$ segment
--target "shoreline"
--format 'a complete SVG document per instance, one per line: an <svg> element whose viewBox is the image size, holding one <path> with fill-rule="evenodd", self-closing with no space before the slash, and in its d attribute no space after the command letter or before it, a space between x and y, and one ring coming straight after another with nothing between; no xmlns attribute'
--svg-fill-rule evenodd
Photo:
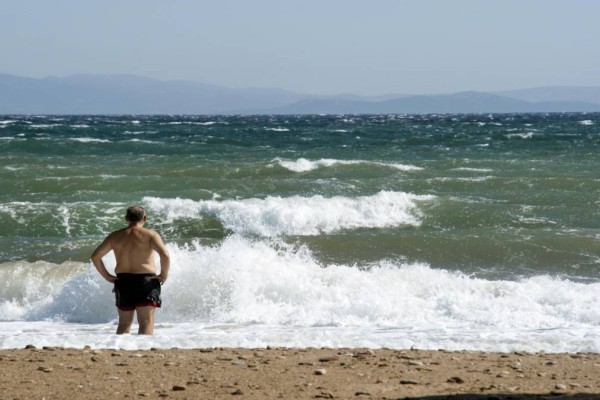
<svg viewBox="0 0 600 400"><path fill-rule="evenodd" d="M233 348L199 349L103 350L27 346L29 348L0 350L0 363L3 372L0 377L0 399L39 399L158 398L181 399L187 398L292 399L337 398L386 399L506 399L533 398L600 399L600 353L538 353L520 352L502 353L473 351L365 349L333 348Z"/></svg>

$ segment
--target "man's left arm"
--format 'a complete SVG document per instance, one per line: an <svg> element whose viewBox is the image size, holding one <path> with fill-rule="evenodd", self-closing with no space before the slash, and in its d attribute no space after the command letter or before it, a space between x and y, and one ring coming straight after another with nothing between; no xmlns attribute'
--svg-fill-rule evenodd
<svg viewBox="0 0 600 400"><path fill-rule="evenodd" d="M112 250L111 242L109 235L95 250L91 256L91 260L94 265L98 271L104 279L111 283L115 283L116 277L110 274L107 269L102 259L108 252Z"/></svg>

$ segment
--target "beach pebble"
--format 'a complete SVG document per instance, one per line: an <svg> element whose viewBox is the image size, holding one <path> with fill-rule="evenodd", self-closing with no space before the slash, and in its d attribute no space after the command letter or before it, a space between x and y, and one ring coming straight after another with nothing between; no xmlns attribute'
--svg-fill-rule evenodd
<svg viewBox="0 0 600 400"><path fill-rule="evenodd" d="M173 391L184 391L187 389L183 386L179 385L174 385L172 388Z"/></svg>
<svg viewBox="0 0 600 400"><path fill-rule="evenodd" d="M327 372L327 370L323 368L319 369L316 369L314 372L315 375L325 375Z"/></svg>
<svg viewBox="0 0 600 400"><path fill-rule="evenodd" d="M29 344L25 346L25 349L36 349L36 347L34 345L30 344Z"/></svg>
<svg viewBox="0 0 600 400"><path fill-rule="evenodd" d="M53 371L53 369L48 367L40 366L37 370L48 373Z"/></svg>
<svg viewBox="0 0 600 400"><path fill-rule="evenodd" d="M567 386L563 384L556 384L555 387L556 390L567 390Z"/></svg>
<svg viewBox="0 0 600 400"><path fill-rule="evenodd" d="M371 394L367 392L363 391L357 391L356 393L355 391L355 396L371 396Z"/></svg>
<svg viewBox="0 0 600 400"><path fill-rule="evenodd" d="M423 362L416 360L410 360L409 362L408 360L408 365L416 366L420 366L424 365Z"/></svg>
<svg viewBox="0 0 600 400"><path fill-rule="evenodd" d="M448 383L455 383L460 384L464 383L464 380L461 378L457 376L449 378L447 380Z"/></svg>
<svg viewBox="0 0 600 400"><path fill-rule="evenodd" d="M315 398L322 398L331 399L335 397L330 393L328 392L320 392L319 394L315 395Z"/></svg>
<svg viewBox="0 0 600 400"><path fill-rule="evenodd" d="M243 366L247 365L247 362L243 360L239 359L237 360L235 360L230 363L233 365Z"/></svg>
<svg viewBox="0 0 600 400"><path fill-rule="evenodd" d="M400 380L399 384L400 383L402 385L418 385L419 383L413 380Z"/></svg>
<svg viewBox="0 0 600 400"><path fill-rule="evenodd" d="M328 362L340 360L338 356L326 356L319 358L320 363L321 362Z"/></svg>
<svg viewBox="0 0 600 400"><path fill-rule="evenodd" d="M242 395L245 393L240 389L239 388L234 391L230 393L232 394L230 395Z"/></svg>

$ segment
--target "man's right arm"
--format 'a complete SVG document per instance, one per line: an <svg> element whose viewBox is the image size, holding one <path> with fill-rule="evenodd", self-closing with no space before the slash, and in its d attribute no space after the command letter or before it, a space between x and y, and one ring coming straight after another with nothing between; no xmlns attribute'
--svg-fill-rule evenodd
<svg viewBox="0 0 600 400"><path fill-rule="evenodd" d="M164 244L162 239L158 233L153 231L152 236L152 248L159 254L160 260L160 273L157 277L161 284L165 282L168 277L169 272L170 268L170 256Z"/></svg>
<svg viewBox="0 0 600 400"><path fill-rule="evenodd" d="M94 265L103 278L112 284L116 281L116 277L110 274L106 268L105 264L103 262L102 257L106 255L112 248L110 237L109 235L94 251L91 256L91 260Z"/></svg>

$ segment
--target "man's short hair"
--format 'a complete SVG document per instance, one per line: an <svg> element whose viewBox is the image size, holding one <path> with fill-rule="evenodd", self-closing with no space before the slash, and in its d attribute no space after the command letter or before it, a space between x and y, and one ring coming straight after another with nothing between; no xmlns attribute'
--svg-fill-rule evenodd
<svg viewBox="0 0 600 400"><path fill-rule="evenodd" d="M144 208L138 205L133 205L135 206L132 206L127 209L126 218L127 221L135 223L142 221L145 215L145 211Z"/></svg>

